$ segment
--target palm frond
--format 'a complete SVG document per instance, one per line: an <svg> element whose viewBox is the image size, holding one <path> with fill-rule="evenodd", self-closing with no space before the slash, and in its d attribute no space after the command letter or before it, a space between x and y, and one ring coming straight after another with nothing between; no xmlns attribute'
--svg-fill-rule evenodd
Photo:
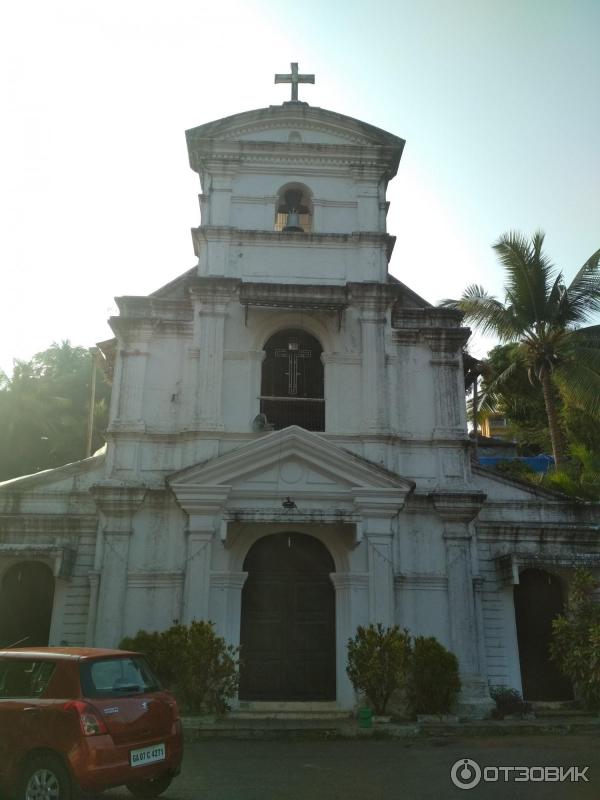
<svg viewBox="0 0 600 800"><path fill-rule="evenodd" d="M578 360L562 364L553 374L553 381L557 386L563 399L586 412L595 418L600 419L600 369L595 365Z"/></svg>
<svg viewBox="0 0 600 800"><path fill-rule="evenodd" d="M567 321L572 323L583 322L589 318L591 314L600 310L600 249L598 249L582 266L566 289L567 300L571 318Z"/></svg>
<svg viewBox="0 0 600 800"><path fill-rule="evenodd" d="M548 307L553 285L561 278L551 262L543 252L544 234L540 231L536 232L530 241L520 233L511 231L500 237L493 247L496 251L506 271L506 301L512 308L514 316L522 327L528 327L548 317Z"/></svg>
<svg viewBox="0 0 600 800"><path fill-rule="evenodd" d="M473 284L467 288L459 300L444 301L445 307L459 310L464 314L467 321L476 325L484 333L490 332L495 334L503 341L513 341L520 332L515 327L513 317L503 304L479 285Z"/></svg>

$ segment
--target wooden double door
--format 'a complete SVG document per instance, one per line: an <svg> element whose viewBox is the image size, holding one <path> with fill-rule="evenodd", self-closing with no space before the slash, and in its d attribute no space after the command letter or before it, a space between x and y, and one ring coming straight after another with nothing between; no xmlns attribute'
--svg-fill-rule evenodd
<svg viewBox="0 0 600 800"><path fill-rule="evenodd" d="M243 565L248 575L242 594L240 699L260 701L305 701L334 700L336 695L335 668L335 594L330 575L334 570L333 559L322 543L309 535L292 532L271 535L258 540L250 550Z"/></svg>

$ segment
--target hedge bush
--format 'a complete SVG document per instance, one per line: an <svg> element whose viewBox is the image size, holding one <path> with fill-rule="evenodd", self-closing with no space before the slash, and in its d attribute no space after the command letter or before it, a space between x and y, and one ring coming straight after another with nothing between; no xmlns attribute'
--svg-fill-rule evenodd
<svg viewBox="0 0 600 800"><path fill-rule="evenodd" d="M384 714L390 698L397 690L401 690L411 713L443 715L450 711L461 688L457 658L433 637L411 637L407 630L402 630L397 626L385 628L380 624L366 626L359 626L355 637L348 640L348 660L347 673L356 691L363 694L376 714Z"/></svg>
<svg viewBox="0 0 600 800"><path fill-rule="evenodd" d="M178 624L164 631L151 633L141 630L134 637L125 637L120 644L121 648L140 652L146 655L164 686L175 693L183 708L188 712L211 713L221 713L229 708L228 700L236 695L239 682L239 648L226 644L224 639L215 633L213 623L202 621L194 621L188 626Z"/></svg>
<svg viewBox="0 0 600 800"><path fill-rule="evenodd" d="M411 678L409 686L409 699L416 714L428 714L441 716L450 712L461 689L458 661L455 655L444 647L435 637L419 637L415 638L413 643L411 671Z"/></svg>
<svg viewBox="0 0 600 800"><path fill-rule="evenodd" d="M396 626L385 628L380 624L371 625L367 627L359 626L355 637L348 640L348 658L347 673L356 691L363 693L377 715L384 714L391 695L406 684L410 669L411 645L409 633Z"/></svg>
<svg viewBox="0 0 600 800"><path fill-rule="evenodd" d="M589 571L579 568L572 579L565 613L557 617L552 623L553 634L550 649L551 657L565 676L571 680L574 685L577 697L587 709L597 712L600 711L600 605L595 598L597 582Z"/></svg>
<svg viewBox="0 0 600 800"><path fill-rule="evenodd" d="M515 689L502 685L490 686L490 695L497 705L492 712L492 716L496 719L502 719L508 715L517 715L522 717L531 712L531 708L530 704L524 701L520 693Z"/></svg>

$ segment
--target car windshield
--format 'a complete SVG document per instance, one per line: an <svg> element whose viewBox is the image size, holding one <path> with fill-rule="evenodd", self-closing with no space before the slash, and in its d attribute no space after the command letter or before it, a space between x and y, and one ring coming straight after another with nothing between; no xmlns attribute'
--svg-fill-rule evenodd
<svg viewBox="0 0 600 800"><path fill-rule="evenodd" d="M137 656L123 656L87 661L83 661L81 667L81 679L84 696L91 697L121 696L158 691L161 687L159 681L143 657Z"/></svg>

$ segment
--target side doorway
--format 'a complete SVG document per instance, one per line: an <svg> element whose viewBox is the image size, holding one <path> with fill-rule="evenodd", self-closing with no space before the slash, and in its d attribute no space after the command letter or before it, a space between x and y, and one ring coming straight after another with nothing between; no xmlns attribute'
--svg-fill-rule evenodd
<svg viewBox="0 0 600 800"><path fill-rule="evenodd" d="M48 645L54 597L55 583L51 569L44 563L36 561L25 561L13 565L3 575L0 585L0 648L18 644L25 647Z"/></svg>
<svg viewBox="0 0 600 800"><path fill-rule="evenodd" d="M573 699L573 690L571 684L559 671L556 665L550 658L549 648L552 636L552 620L564 611L563 587L558 577L543 569L524 569L519 576L520 583L514 587L514 598L517 634L523 694L524 699L530 701L560 701Z"/></svg>

